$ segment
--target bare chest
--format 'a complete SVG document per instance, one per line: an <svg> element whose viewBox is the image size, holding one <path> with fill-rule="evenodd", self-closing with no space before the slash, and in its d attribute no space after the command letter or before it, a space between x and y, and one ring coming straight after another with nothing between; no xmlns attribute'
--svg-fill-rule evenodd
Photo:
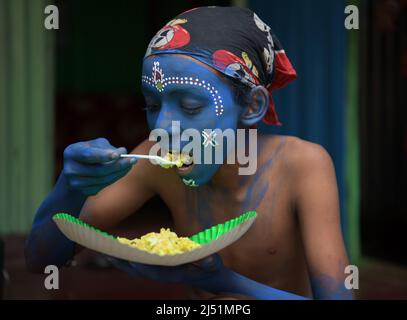
<svg viewBox="0 0 407 320"><path fill-rule="evenodd" d="M282 279L291 278L286 274L295 272L288 267L298 268L302 256L296 220L290 201L290 191L287 185L277 179L272 180L268 179L258 179L237 194L233 194L212 189L208 187L188 188L185 192L181 192L175 197L169 197L166 201L173 214L174 226L178 234L188 236L217 224L222 223L247 211L255 210L259 216L247 233L233 244L219 252L225 265L237 272L263 283L275 284Z"/></svg>

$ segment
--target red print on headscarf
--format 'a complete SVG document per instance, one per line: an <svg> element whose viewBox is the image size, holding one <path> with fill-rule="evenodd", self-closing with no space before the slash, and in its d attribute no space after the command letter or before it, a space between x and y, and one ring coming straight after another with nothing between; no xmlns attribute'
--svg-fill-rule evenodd
<svg viewBox="0 0 407 320"><path fill-rule="evenodd" d="M259 84L259 80L257 78L252 72L246 65L244 60L231 52L226 50L218 50L213 53L212 58L215 67L219 69L220 71L230 75L234 73L239 76L240 79L244 81L248 81L255 85Z"/></svg>
<svg viewBox="0 0 407 320"><path fill-rule="evenodd" d="M160 30L151 41L150 46L153 49L160 50L169 49L173 49L178 48L184 46L189 43L190 39L190 35L186 29L179 25L172 25L174 26L167 25Z"/></svg>

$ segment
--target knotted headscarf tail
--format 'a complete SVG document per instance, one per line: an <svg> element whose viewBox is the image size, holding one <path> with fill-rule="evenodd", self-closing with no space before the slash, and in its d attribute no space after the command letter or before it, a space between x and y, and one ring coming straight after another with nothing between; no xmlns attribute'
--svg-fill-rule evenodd
<svg viewBox="0 0 407 320"><path fill-rule="evenodd" d="M267 124L280 125L272 97L272 91L281 88L296 78L297 75L279 41L270 28L255 13L248 9L236 7L200 7L183 12L165 25L153 38L150 42L144 57L164 53L174 53L188 55L214 68L227 76L234 77L250 87L262 85L269 91L269 105L266 115L262 120Z"/></svg>

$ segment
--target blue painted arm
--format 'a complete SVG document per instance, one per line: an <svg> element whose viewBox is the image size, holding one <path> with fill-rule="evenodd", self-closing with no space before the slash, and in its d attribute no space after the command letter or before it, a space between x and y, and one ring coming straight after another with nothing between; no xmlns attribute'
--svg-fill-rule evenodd
<svg viewBox="0 0 407 320"><path fill-rule="evenodd" d="M320 275L316 276L311 274L310 279L313 294L315 299L332 300L353 300L353 291L345 287L344 280L334 278L334 277L326 275Z"/></svg>
<svg viewBox="0 0 407 320"><path fill-rule="evenodd" d="M219 256L216 254L203 260L198 264L187 264L175 267L156 266L130 262L110 257L108 258L114 266L121 270L126 272L132 276L143 277L162 282L179 283L189 284L194 287L216 294L226 293L240 295L265 300L302 300L307 298L276 289L247 278L239 274L224 266Z"/></svg>
<svg viewBox="0 0 407 320"><path fill-rule="evenodd" d="M211 280L200 283L198 287L204 290L218 294L223 293L230 293L240 295L262 300L306 300L307 298L284 291L276 289L270 286L265 285L243 276L229 269L225 268L217 279L209 279Z"/></svg>
<svg viewBox="0 0 407 320"><path fill-rule="evenodd" d="M54 188L40 206L35 216L31 231L26 242L25 253L27 268L33 272L43 272L45 267L51 264L59 267L64 265L74 256L75 245L61 233L52 219L54 213L65 212L78 217L83 206L88 196L97 194L101 190L127 174L136 161L132 159L120 159L119 155L127 152L125 148L114 148L104 137L90 141L76 143L67 147L64 152L64 167Z"/></svg>
<svg viewBox="0 0 407 320"><path fill-rule="evenodd" d="M70 259L74 256L75 244L68 239L61 233L52 219L53 215L58 212L66 212L75 216L79 216L80 211L87 197L78 190L69 189L66 177L62 172L54 188L39 208L33 222L32 229L26 242L25 253L27 267L30 271L35 272L42 273L47 265L51 265L63 266Z"/></svg>

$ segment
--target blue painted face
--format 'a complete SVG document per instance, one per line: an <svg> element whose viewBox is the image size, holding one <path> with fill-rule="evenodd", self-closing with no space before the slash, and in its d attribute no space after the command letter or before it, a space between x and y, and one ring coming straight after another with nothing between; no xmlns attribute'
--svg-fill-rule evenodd
<svg viewBox="0 0 407 320"><path fill-rule="evenodd" d="M223 131L228 128L236 131L239 121L239 116L243 109L235 102L232 89L224 79L216 74L215 70L195 60L185 56L172 54L162 54L146 58L143 64L142 89L146 104L147 119L150 130L161 128L167 131L170 136L174 134L172 130L172 121L179 121L181 133L188 128L197 129L200 133L205 129L219 129ZM176 171L187 185L201 185L208 182L222 164L205 164L202 156L201 164L194 164L188 172ZM188 142L181 141L181 150ZM227 152L225 147L223 159L225 159ZM208 147L217 148L210 145Z"/></svg>

